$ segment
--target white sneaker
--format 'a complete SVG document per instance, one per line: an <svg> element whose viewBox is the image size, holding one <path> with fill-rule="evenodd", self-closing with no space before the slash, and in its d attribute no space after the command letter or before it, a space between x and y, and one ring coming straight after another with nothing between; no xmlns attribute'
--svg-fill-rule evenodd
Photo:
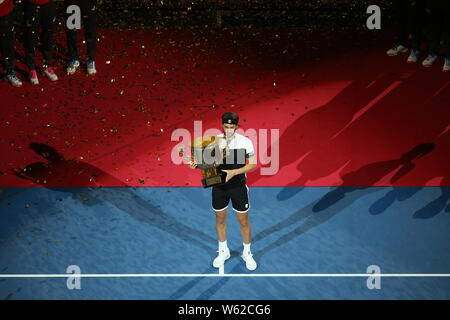
<svg viewBox="0 0 450 320"><path fill-rule="evenodd" d="M22 81L17 77L15 73L11 73L6 76L7 81L11 83L11 85L15 86L16 87L21 87L22 85Z"/></svg>
<svg viewBox="0 0 450 320"><path fill-rule="evenodd" d="M68 65L66 71L68 75L71 75L75 73L80 65L80 64L79 60L71 60Z"/></svg>
<svg viewBox="0 0 450 320"><path fill-rule="evenodd" d="M242 259L246 262L246 266L248 270L253 271L257 268L257 264L253 258L253 256L251 252L247 252L249 253L244 253L241 255Z"/></svg>
<svg viewBox="0 0 450 320"><path fill-rule="evenodd" d="M39 81L38 79L36 69L35 71L34 69L30 71L30 82L34 85L39 85Z"/></svg>
<svg viewBox="0 0 450 320"><path fill-rule="evenodd" d="M215 259L214 258L213 265L215 268L219 268L223 265L226 260L230 258L230 251L228 247L227 249L223 250L219 250L216 252L220 253L218 255Z"/></svg>
<svg viewBox="0 0 450 320"><path fill-rule="evenodd" d="M438 56L434 54L429 54L426 58L422 63L423 66L426 67L430 67L435 63L438 58Z"/></svg>
<svg viewBox="0 0 450 320"><path fill-rule="evenodd" d="M58 79L58 77L54 71L55 70L51 67L45 67L44 69L44 73L50 81L57 81Z"/></svg>
<svg viewBox="0 0 450 320"><path fill-rule="evenodd" d="M89 75L95 75L97 73L95 65L95 62L93 61L88 61L87 66L87 71Z"/></svg>
<svg viewBox="0 0 450 320"><path fill-rule="evenodd" d="M416 63L419 59L420 55L420 51L416 49L412 49L409 56L408 55L407 63Z"/></svg>
<svg viewBox="0 0 450 320"><path fill-rule="evenodd" d="M450 58L445 58L444 66L443 67L442 71L445 72L449 72L450 70Z"/></svg>
<svg viewBox="0 0 450 320"><path fill-rule="evenodd" d="M408 48L402 45L397 45L387 51L386 54L389 56L395 56L401 53L407 52L408 50Z"/></svg>

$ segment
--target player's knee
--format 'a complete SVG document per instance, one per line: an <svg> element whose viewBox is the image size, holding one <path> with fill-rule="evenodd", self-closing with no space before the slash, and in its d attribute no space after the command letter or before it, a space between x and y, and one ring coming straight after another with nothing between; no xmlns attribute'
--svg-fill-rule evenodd
<svg viewBox="0 0 450 320"><path fill-rule="evenodd" d="M224 211L218 211L214 212L216 213L216 223L219 224L224 224L226 222L227 214L226 210L222 210Z"/></svg>
<svg viewBox="0 0 450 320"><path fill-rule="evenodd" d="M224 225L226 223L226 219L224 218L216 218L216 224L219 225Z"/></svg>
<svg viewBox="0 0 450 320"><path fill-rule="evenodd" d="M247 222L240 222L241 229L242 228L248 228L250 224Z"/></svg>
<svg viewBox="0 0 450 320"><path fill-rule="evenodd" d="M238 221L241 227L245 227L244 228L249 226L249 222L247 214L238 214Z"/></svg>

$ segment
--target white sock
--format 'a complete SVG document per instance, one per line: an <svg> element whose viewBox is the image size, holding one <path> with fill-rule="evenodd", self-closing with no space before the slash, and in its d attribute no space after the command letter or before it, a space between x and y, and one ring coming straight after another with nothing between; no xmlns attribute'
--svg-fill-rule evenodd
<svg viewBox="0 0 450 320"><path fill-rule="evenodd" d="M250 253L251 251L250 252L250 247L251 243L245 244L244 242L243 245L244 247L243 252L246 253Z"/></svg>
<svg viewBox="0 0 450 320"><path fill-rule="evenodd" d="M227 240L226 240L223 242L219 241L219 251L228 249L227 244Z"/></svg>

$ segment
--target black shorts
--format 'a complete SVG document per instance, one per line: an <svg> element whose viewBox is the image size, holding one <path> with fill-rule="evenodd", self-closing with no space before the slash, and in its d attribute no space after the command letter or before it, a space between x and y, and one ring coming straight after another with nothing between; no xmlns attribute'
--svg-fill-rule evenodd
<svg viewBox="0 0 450 320"><path fill-rule="evenodd" d="M250 208L249 197L248 192L248 188L245 181L231 184L230 185L226 184L212 187L212 206L214 211L221 211L227 208L231 199L233 209L238 213L246 213Z"/></svg>

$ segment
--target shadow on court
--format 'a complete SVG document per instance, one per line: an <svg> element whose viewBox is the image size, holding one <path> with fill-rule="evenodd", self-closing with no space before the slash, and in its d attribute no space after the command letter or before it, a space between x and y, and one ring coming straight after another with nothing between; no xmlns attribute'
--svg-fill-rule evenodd
<svg viewBox="0 0 450 320"><path fill-rule="evenodd" d="M359 198L369 193L380 190L379 189L365 186L359 187L346 187L340 186L329 192L316 202L308 206L297 211L287 218L273 226L262 231L253 238L254 243L274 233L291 226L302 220L306 219L304 224L298 228L285 235L269 247L272 249L325 222L351 204ZM407 174L415 168L414 161L431 152L434 148L434 144L430 143L425 143L417 146L397 159L378 162L366 165L355 171L349 173L342 176L343 185L351 185L356 181L360 181L362 176L373 184L387 175L396 171L391 180L392 183L396 181ZM267 251L267 248L262 251Z"/></svg>
<svg viewBox="0 0 450 320"><path fill-rule="evenodd" d="M75 185L81 187L100 187L104 185L111 186L116 186L127 187L128 185L101 169L86 162L75 159L67 159L53 147L43 143L31 142L28 147L45 160L31 163L19 170L11 169L15 176L22 179L28 180L37 185L45 186L57 185L61 186L68 185Z"/></svg>
<svg viewBox="0 0 450 320"><path fill-rule="evenodd" d="M48 188L56 191L72 193L72 198L76 199L83 205L91 206L99 203L108 202L137 220L157 228L167 233L209 253L215 249L207 244L216 243L216 240L208 235L196 229L181 222L175 218L167 214L158 207L151 204L134 193L131 188L93 188L83 189L80 196L80 189L74 188ZM88 198L88 201L84 201L83 198Z"/></svg>
<svg viewBox="0 0 450 320"><path fill-rule="evenodd" d="M424 207L418 210L414 213L413 217L417 219L427 219L431 218L435 216L441 212L450 212L450 187L440 187L441 193L439 197L425 205Z"/></svg>
<svg viewBox="0 0 450 320"><path fill-rule="evenodd" d="M43 186L56 184L61 184L61 179L74 179L82 188L67 188L61 187L48 189L61 192L71 193L73 199L78 201L83 206L92 206L99 203L108 202L137 220L146 223L209 253L215 249L207 244L216 243L215 239L200 231L179 221L137 195L124 183L100 169L85 162L66 159L53 147L40 143L31 143L30 148L47 161L45 162L36 162L14 172L17 177L28 180ZM118 185L123 187L117 188L102 188L97 181L99 179L107 185Z"/></svg>

